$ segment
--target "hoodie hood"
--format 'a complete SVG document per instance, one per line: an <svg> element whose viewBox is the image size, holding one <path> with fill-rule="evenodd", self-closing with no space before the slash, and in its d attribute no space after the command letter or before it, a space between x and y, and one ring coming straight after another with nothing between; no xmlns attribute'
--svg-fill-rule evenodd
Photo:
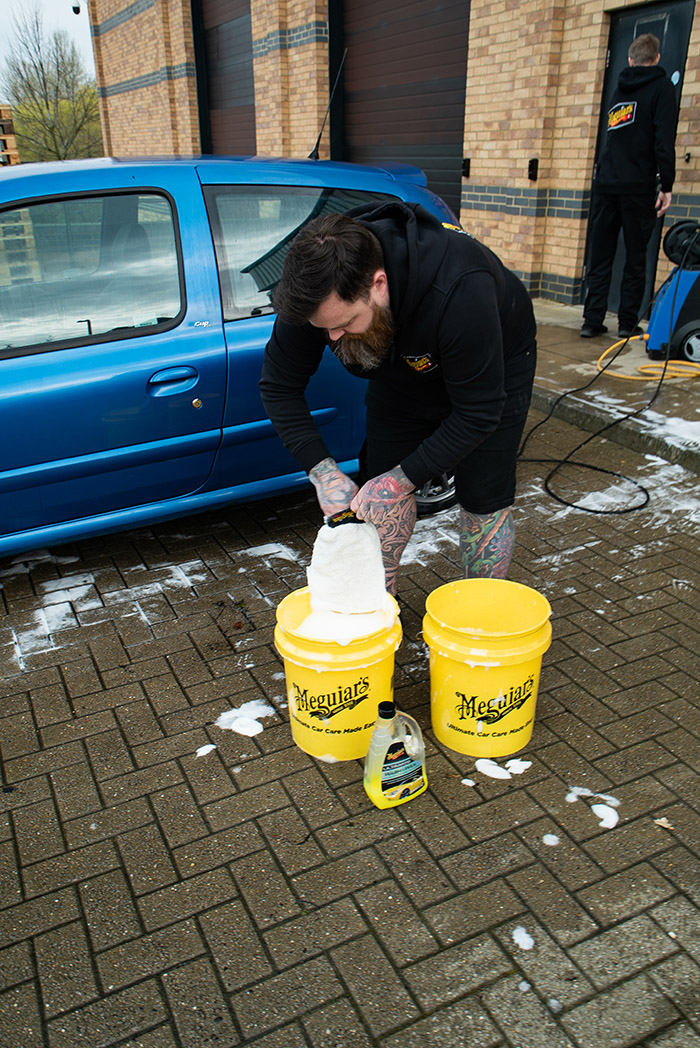
<svg viewBox="0 0 700 1048"><path fill-rule="evenodd" d="M666 73L664 69L658 66L639 66L627 67L620 72L618 80L618 89L623 92L634 91L655 81L666 77Z"/></svg>
<svg viewBox="0 0 700 1048"><path fill-rule="evenodd" d="M385 266L388 280L390 306L397 328L412 314L434 281L447 250L449 234L440 221L418 204L397 202L378 205L364 205L349 212L350 216L371 231L379 240L385 260L391 259L390 267Z"/></svg>

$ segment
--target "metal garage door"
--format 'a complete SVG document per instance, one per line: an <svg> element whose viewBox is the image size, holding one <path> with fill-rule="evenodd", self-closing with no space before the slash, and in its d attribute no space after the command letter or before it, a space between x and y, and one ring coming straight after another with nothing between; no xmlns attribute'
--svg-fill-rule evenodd
<svg viewBox="0 0 700 1048"><path fill-rule="evenodd" d="M393 160L417 164L427 172L430 188L443 197L458 214L459 208L463 148L469 0L345 0L343 16L335 22L331 3L331 36L340 30L347 52L343 80L344 89L342 151L343 159L366 162Z"/></svg>
<svg viewBox="0 0 700 1048"><path fill-rule="evenodd" d="M216 154L255 154L256 148L253 66L250 0L202 0L201 12L204 45L209 117L210 151Z"/></svg>

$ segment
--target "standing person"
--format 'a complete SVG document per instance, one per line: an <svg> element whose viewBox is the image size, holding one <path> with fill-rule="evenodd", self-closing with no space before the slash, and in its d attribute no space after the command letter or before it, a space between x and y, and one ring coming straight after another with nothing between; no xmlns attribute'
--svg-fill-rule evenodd
<svg viewBox="0 0 700 1048"><path fill-rule="evenodd" d="M623 338L642 332L638 325L646 278L646 251L657 219L665 214L670 204L675 173L674 146L677 114L674 89L660 65L659 40L651 34L642 34L634 40L628 50L628 68L621 71L608 115L606 136L594 184L590 260L581 336L587 338L606 333L604 322L612 269L620 228L624 231L625 261L620 292L618 337Z"/></svg>
<svg viewBox="0 0 700 1048"><path fill-rule="evenodd" d="M465 576L505 577L515 541L512 513L517 452L530 401L536 361L535 323L530 299L523 285L490 250L456 227L446 226L419 205L392 202L355 209L352 215L328 215L308 223L292 241L273 300L278 316L265 355L260 388L265 409L286 446L309 474L325 516L349 507L362 519L375 523L381 539L387 589L395 594L398 564L417 520L415 489L443 472L455 472L457 498L461 507L460 544ZM350 372L367 378L367 482L360 488L338 469L312 420L303 394L327 344Z"/></svg>

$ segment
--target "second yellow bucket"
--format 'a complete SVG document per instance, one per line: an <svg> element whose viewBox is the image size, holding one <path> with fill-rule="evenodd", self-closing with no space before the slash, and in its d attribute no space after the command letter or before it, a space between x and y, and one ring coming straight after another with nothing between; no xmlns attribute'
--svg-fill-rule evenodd
<svg viewBox="0 0 700 1048"><path fill-rule="evenodd" d="M430 655L431 717L435 736L449 748L466 755L495 758L511 754L526 746L532 735L542 658L551 641L550 606L545 597L530 587L500 579L465 579L441 586L427 597L423 631Z"/></svg>
<svg viewBox="0 0 700 1048"><path fill-rule="evenodd" d="M278 606L274 637L276 648L284 659L289 712L293 740L303 751L321 760L336 761L364 758L377 717L378 702L393 698L394 656L403 636L396 606L396 618L391 626L345 644L308 639L299 628L311 611L309 589L303 588L288 594Z"/></svg>

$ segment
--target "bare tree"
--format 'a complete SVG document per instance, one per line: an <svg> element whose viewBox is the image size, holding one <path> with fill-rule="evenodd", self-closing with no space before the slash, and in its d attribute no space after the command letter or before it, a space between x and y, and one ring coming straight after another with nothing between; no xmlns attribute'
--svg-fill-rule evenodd
<svg viewBox="0 0 700 1048"><path fill-rule="evenodd" d="M75 44L64 31L55 31L50 37L45 34L40 10L36 8L30 12L25 11L15 17L14 37L0 82L0 86L7 102L12 106L18 151L22 161L65 159L102 155L103 151L96 87L86 72Z"/></svg>

